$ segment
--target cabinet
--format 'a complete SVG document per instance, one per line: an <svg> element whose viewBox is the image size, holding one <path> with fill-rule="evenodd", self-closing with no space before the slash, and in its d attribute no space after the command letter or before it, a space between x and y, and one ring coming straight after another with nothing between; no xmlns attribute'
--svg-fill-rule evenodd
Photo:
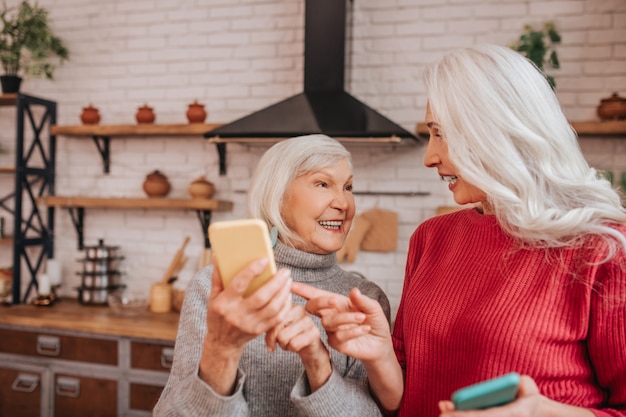
<svg viewBox="0 0 626 417"><path fill-rule="evenodd" d="M55 137L50 134L50 127L56 123L56 103L51 101L23 94L0 94L0 106L16 106L14 165L0 167L0 175L14 175L13 188L0 190L0 211L8 212L13 221L13 237L1 239L0 245L12 245L12 259L13 273L12 300L15 304L27 300L30 294L37 286L37 276L43 257L53 257L54 207L42 212L37 206L36 201L38 197L54 194L55 163ZM29 279L25 292L21 289L23 267Z"/></svg>
<svg viewBox="0 0 626 417"><path fill-rule="evenodd" d="M157 315L147 311L135 317L114 317L107 307L82 307L74 301L63 299L52 308L43 308L27 305L12 308L6 312L8 317L0 317L0 416L54 417L95 416L105 417L122 416L136 417L149 416L167 381L173 358L175 336L178 316L173 313Z"/></svg>

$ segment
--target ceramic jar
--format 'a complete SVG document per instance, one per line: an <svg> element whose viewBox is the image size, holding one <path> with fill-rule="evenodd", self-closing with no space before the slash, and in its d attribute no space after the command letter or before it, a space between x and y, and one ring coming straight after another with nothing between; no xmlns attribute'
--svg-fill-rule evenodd
<svg viewBox="0 0 626 417"><path fill-rule="evenodd" d="M626 119L626 98L620 97L616 91L610 98L601 99L600 105L597 108L597 113L598 117L602 120L621 120Z"/></svg>
<svg viewBox="0 0 626 417"><path fill-rule="evenodd" d="M149 197L164 197L170 192L171 186L166 176L160 172L160 171L156 170L151 173L147 175L145 180L143 183L143 189Z"/></svg>
<svg viewBox="0 0 626 417"><path fill-rule="evenodd" d="M142 124L147 124L154 123L156 117L154 112L153 109L146 104L144 104L144 106L138 108L138 110L136 114L136 117L137 123Z"/></svg>
<svg viewBox="0 0 626 417"><path fill-rule="evenodd" d="M213 196L215 189L213 183L207 181L205 177L199 177L190 184L188 190L192 198L200 198L209 199Z"/></svg>
<svg viewBox="0 0 626 417"><path fill-rule="evenodd" d="M90 103L89 106L83 108L81 113L80 118L83 124L91 125L99 123L100 119L99 110L91 105Z"/></svg>
<svg viewBox="0 0 626 417"><path fill-rule="evenodd" d="M207 117L207 113L204 105L199 103L196 99L193 103L188 105L188 109L186 113L187 118L190 123L203 123Z"/></svg>

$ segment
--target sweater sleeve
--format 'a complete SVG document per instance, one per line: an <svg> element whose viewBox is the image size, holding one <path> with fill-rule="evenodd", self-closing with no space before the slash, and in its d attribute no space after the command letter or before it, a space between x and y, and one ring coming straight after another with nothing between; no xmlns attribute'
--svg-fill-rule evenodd
<svg viewBox="0 0 626 417"><path fill-rule="evenodd" d="M597 284L592 294L590 324L588 340L588 348L590 357L599 385L603 387L606 393L605 407L592 411L599 417L617 416L626 417L626 263L624 257L619 257L603 265L599 270Z"/></svg>
<svg viewBox="0 0 626 417"><path fill-rule="evenodd" d="M248 416L248 406L243 394L245 375L239 370L236 379L236 389L232 396L222 396L218 394L198 376L199 366L203 342L206 332L206 321L207 299L210 292L210 283L212 271L212 265L199 272L188 288L180 315L180 320L176 339L173 363L167 383L153 411L154 417L173 417L178 416L193 417L197 416L210 417L243 417Z"/></svg>
<svg viewBox="0 0 626 417"><path fill-rule="evenodd" d="M334 416L357 417L381 417L381 412L369 393L367 380L362 362L349 358L354 364L345 376L341 376L334 367L329 380L315 392L311 393L306 375L303 373L297 381L291 393L291 398L300 413L308 417L323 417Z"/></svg>

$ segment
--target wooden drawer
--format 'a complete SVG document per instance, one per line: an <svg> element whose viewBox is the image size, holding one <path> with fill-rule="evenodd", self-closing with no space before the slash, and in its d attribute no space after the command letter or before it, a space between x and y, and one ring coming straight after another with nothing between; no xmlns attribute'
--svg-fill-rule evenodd
<svg viewBox="0 0 626 417"><path fill-rule="evenodd" d="M131 341L131 368L160 371L169 371L172 364L174 349L174 345L171 343L154 343L135 341Z"/></svg>
<svg viewBox="0 0 626 417"><path fill-rule="evenodd" d="M130 393L130 410L152 411L158 400L164 387L137 383L130 383L129 387Z"/></svg>
<svg viewBox="0 0 626 417"><path fill-rule="evenodd" d="M0 352L77 361L117 366L118 362L118 342L114 340L97 339L75 336L62 335L46 332L42 333L18 330L0 328Z"/></svg>
<svg viewBox="0 0 626 417"><path fill-rule="evenodd" d="M42 404L42 395L43 371L39 372L25 371L18 369L11 369L0 367L0 416L23 417L29 417L41 415L43 411Z"/></svg>
<svg viewBox="0 0 626 417"><path fill-rule="evenodd" d="M57 374L54 378L54 415L60 417L109 417L118 415L117 404L117 382L113 380L94 378L64 374Z"/></svg>

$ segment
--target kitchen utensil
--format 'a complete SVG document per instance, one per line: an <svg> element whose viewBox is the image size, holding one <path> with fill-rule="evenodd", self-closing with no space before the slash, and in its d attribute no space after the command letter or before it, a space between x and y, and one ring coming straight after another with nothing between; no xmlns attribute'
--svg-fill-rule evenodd
<svg viewBox="0 0 626 417"><path fill-rule="evenodd" d="M88 124L90 125L94 124L98 124L100 120L100 116L98 108L92 106L90 103L89 106L83 108L80 118L83 124Z"/></svg>
<svg viewBox="0 0 626 417"><path fill-rule="evenodd" d="M156 117L153 108L145 104L141 107L139 107L136 116L137 123L142 124L149 124L154 123Z"/></svg>
<svg viewBox="0 0 626 417"><path fill-rule="evenodd" d="M203 123L207 117L207 113L203 104L198 103L195 99L194 102L188 105L188 109L186 113L187 118L190 123Z"/></svg>
<svg viewBox="0 0 626 417"><path fill-rule="evenodd" d="M81 304L88 305L107 305L108 301L108 296L110 292L125 288L124 286L116 286L118 287L100 288L78 287L74 288L78 291L78 300Z"/></svg>
<svg viewBox="0 0 626 417"><path fill-rule="evenodd" d="M121 283L121 273L117 272L107 272L103 273L91 273L93 274L85 273L79 274L82 278L82 287L97 288L108 288L114 286L119 286Z"/></svg>
<svg viewBox="0 0 626 417"><path fill-rule="evenodd" d="M186 236L182 245L177 251L161 281L162 284L167 284L170 278L174 276L174 272L179 271L179 264L182 260L184 251L186 247L190 240L190 236Z"/></svg>
<svg viewBox="0 0 626 417"><path fill-rule="evenodd" d="M79 259L78 261L83 264L83 273L88 274L104 274L112 272L118 272L120 264L120 261L125 258L121 257L104 258L96 259Z"/></svg>
<svg viewBox="0 0 626 417"><path fill-rule="evenodd" d="M100 259L117 258L119 246L104 246L104 239L98 239L98 246L84 246L86 257L88 259Z"/></svg>
<svg viewBox="0 0 626 417"><path fill-rule="evenodd" d="M165 197L169 193L171 189L171 185L168 180L167 177L158 170L155 170L146 176L142 186L145 193L150 197Z"/></svg>
<svg viewBox="0 0 626 417"><path fill-rule="evenodd" d="M144 294L136 292L131 292L127 290L116 290L108 294L107 300L109 306L115 314L122 316L135 316L141 313L148 311L149 302L147 297Z"/></svg>
<svg viewBox="0 0 626 417"><path fill-rule="evenodd" d="M171 311L172 305L172 286L166 283L161 282L152 284L150 294L150 311L154 313L166 313Z"/></svg>
<svg viewBox="0 0 626 417"><path fill-rule="evenodd" d="M189 186L188 191L192 198L201 198L210 199L214 194L215 189L214 184L210 182L204 177L200 177L193 181Z"/></svg>
<svg viewBox="0 0 626 417"><path fill-rule="evenodd" d="M602 120L621 120L626 119L626 98L619 96L617 92L614 92L610 97L602 99L597 109L597 113L598 117Z"/></svg>

